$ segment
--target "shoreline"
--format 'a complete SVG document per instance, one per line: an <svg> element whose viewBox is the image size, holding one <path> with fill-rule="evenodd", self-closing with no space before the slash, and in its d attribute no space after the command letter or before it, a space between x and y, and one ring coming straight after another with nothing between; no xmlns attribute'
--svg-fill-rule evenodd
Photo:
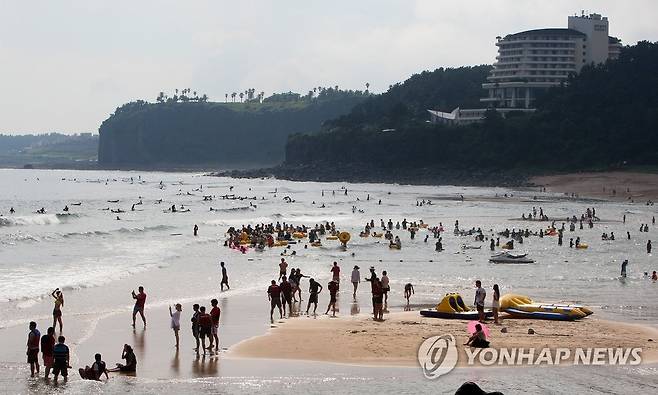
<svg viewBox="0 0 658 395"><path fill-rule="evenodd" d="M227 356L236 359L274 359L321 362L360 366L418 367L417 352L420 343L431 336L450 333L455 337L459 355L458 367L502 367L496 363L492 366L483 365L476 360L475 365L467 365L468 357L462 344L469 338L466 331L467 321L426 318L419 315L418 311L386 313L384 322L375 322L366 314L350 317L330 318L321 314L315 319L303 316L288 320L279 320L264 334L244 340L234 345ZM658 329L642 324L619 322L590 317L579 321L571 322L505 318L501 325L487 324L491 332L491 349L509 348L540 349L546 347L551 349L562 348L574 349L581 346L595 348L642 347L642 365L658 363ZM530 327L536 332L531 335L526 332ZM571 366L570 362L554 366ZM507 333L499 332L505 326Z"/></svg>

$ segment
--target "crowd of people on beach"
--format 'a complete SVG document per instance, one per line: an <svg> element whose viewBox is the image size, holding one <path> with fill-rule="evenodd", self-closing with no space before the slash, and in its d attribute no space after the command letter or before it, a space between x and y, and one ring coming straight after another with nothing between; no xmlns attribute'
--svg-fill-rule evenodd
<svg viewBox="0 0 658 395"><path fill-rule="evenodd" d="M297 317L301 315L316 316L321 294L327 294L325 315L336 316L343 275L339 263L335 260L329 268L330 280L323 285L313 277L303 274L300 267L288 269L287 253L294 245L319 246L322 239L337 239L341 232L334 222L327 221L314 225L281 223L259 224L228 228L224 246L247 253L249 247L258 250L280 246L288 247L281 254L276 279L271 280L266 290L270 311L270 322L274 324L276 312L279 319ZM557 245L562 246L565 232L576 232L577 227L582 231L585 225L591 230L600 220L594 207L588 207L584 212L564 218L560 226L557 219L548 217L543 207L533 207L530 211L521 215L522 220L551 222L550 226L536 230L525 229L483 230L481 226L464 229L455 221L453 234L457 237L470 237L475 242L488 242L491 252L500 247L510 250L528 238L557 236ZM54 303L52 325L42 337L36 322L30 322L27 343L27 359L33 377L40 374L39 355L41 351L45 378L49 378L51 371L56 382L61 374L66 381L70 367L70 350L63 335L62 310L64 306L64 295L58 287L51 293ZM380 218L377 227L374 219L366 222L358 236L384 239L390 248L399 250L403 247L399 232L406 232L413 241L421 229L426 231L424 242L428 242L429 237L436 239L434 250L440 252L444 250L442 236L445 231L443 224L431 226L422 220L398 220ZM218 353L220 349L219 327L221 316L218 299L212 298L209 306L196 303L192 305L191 328L196 353ZM362 278L359 265L354 265L349 277L352 287L352 298L356 301L361 281L368 281L370 288L373 320L381 322L388 307L392 287L388 271L377 272L375 266L369 266L369 276ZM123 363L117 363L115 368L108 369L100 353L95 354L93 363L78 370L82 379L97 380L109 377L108 372L136 372L137 359L131 346L124 343L122 353ZM465 345L475 347L489 347L489 342L481 324L486 322L485 308L487 293L480 280L476 280L474 305L478 314L478 323ZM138 315L146 329L147 323L145 308L147 296L143 286L139 286L137 291L130 292L134 303L132 311L132 327L136 327ZM170 325L174 335L176 349L180 348L181 317L184 310L181 302L169 307ZM500 292L498 284L493 284L491 304L494 324L499 324ZM415 293L414 284L407 282L400 289L406 303L405 309L411 309L410 299ZM219 285L221 291L230 290L229 279L225 262L220 262L221 278ZM578 249L585 245L579 236L569 239L569 247ZM601 240L616 241L614 231L601 233ZM626 278L629 262L627 258L621 265L621 277ZM303 311L303 288L308 290L306 309ZM167 211L176 212L189 209L172 205ZM416 201L416 206L433 205L430 200ZM643 277L658 281L656 270L650 277L647 270ZM641 223L640 233L649 232L648 223ZM227 194L222 199L252 199ZM651 239L646 242L646 254L652 254ZM195 223L193 230L194 237L198 235L199 228ZM216 196L204 195L204 201L212 200ZM308 288L302 284L308 278ZM45 207L36 212L46 213ZM650 223L655 226L655 216ZM627 230L627 240L632 238ZM621 222L626 223L626 214ZM56 336L57 325L60 335Z"/></svg>

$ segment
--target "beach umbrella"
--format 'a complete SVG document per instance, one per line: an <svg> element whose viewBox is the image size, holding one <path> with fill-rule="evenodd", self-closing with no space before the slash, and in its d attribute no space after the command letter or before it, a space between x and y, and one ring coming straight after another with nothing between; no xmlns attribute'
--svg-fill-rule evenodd
<svg viewBox="0 0 658 395"><path fill-rule="evenodd" d="M476 331L476 328L475 328L477 324L481 324L482 330L486 337L489 338L490 334L489 328L484 324L474 320L470 321L469 321L467 329L469 334L473 335Z"/></svg>

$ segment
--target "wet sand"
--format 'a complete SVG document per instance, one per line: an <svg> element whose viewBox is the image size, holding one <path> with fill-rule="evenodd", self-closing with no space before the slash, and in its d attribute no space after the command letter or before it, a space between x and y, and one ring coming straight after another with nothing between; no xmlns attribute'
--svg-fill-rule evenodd
<svg viewBox="0 0 658 395"><path fill-rule="evenodd" d="M658 200L658 174L633 172L586 172L560 175L532 177L530 182L538 186L545 186L548 192L558 192L570 195L574 193L582 197L598 198L607 200L626 201L632 200L637 203L644 203L648 200ZM614 189L616 193L612 194Z"/></svg>
<svg viewBox="0 0 658 395"><path fill-rule="evenodd" d="M382 365L407 367L418 366L417 351L423 340L435 335L453 334L459 346L468 340L467 321L437 319L421 317L417 311L386 313L384 322L376 322L368 315L333 318L323 315L276 322L267 334L243 341L232 348L228 356L247 358L270 358L308 360L361 365ZM609 321L589 317L578 322L565 322L513 319L504 319L501 325L488 324L491 331L490 341L493 348L518 347L539 349L544 347L573 349L577 347L641 347L643 363L658 362L658 331L650 327ZM458 347L460 355L458 365L464 366L467 360L463 345ZM527 334L529 327L536 332L532 335ZM507 328L507 333L500 333L503 327Z"/></svg>

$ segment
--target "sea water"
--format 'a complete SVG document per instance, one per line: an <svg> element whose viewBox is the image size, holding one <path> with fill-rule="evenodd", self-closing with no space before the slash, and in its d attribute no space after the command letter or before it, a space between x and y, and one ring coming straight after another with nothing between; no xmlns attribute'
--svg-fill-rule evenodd
<svg viewBox="0 0 658 395"><path fill-rule="evenodd" d="M644 277L643 273L658 270L658 263L645 249L646 241L656 237L651 221L657 210L652 206L570 198L561 194L541 193L534 189L520 190L442 186L293 182L269 179L252 180L211 177L195 173L88 171L0 170L0 327L9 328L49 314L52 305L47 296L57 286L67 294L66 313L110 312L130 305L131 299L98 296L134 279L154 278L168 286L168 293L150 294L149 306L211 294L217 285L217 262L227 261L234 297L261 295L277 271L281 248L243 253L223 247L227 227L272 222L313 225L328 221L353 235L347 251L340 249L337 242L325 241L323 247L292 246L298 256L288 258L290 265L326 283L332 261L340 263L345 277L354 265L359 265L364 277L369 266L388 271L394 292L410 281L417 291L412 300L415 305L433 305L447 292L461 291L468 303L473 297L473 282L479 278L487 289L497 282L502 291L528 295L536 300L576 302L595 307L598 314L607 318L655 325L658 321L657 285ZM314 392L429 391L433 388L412 369L352 368L323 364L300 367L288 362L287 375L263 368L246 377L243 369L224 367L220 378L184 379L162 385L161 378L111 385L102 390L124 392L126 384L147 393L192 392L206 388L235 392L282 392L287 388ZM579 217L589 207L595 207L599 220L592 229L565 231L564 246L557 246L557 237L531 237L515 247L537 261L528 265L498 265L489 263L488 242L476 242L473 236L456 236L451 231L457 219L461 229L481 228L487 238L506 228L544 230L550 223L519 220L535 207L552 218ZM435 238L422 229L412 241L408 232L393 230L402 239L403 250L390 250L384 239L358 237L365 223L374 220L376 226L390 218L395 222L421 220L433 226L443 223L443 252L434 252ZM648 377L656 377L654 368L640 368L624 373L628 378L617 389L635 385L641 393ZM497 389L523 390L508 370L484 377ZM541 369L523 374L538 378L536 392L553 391L568 393L550 385L552 374ZM585 385L579 370L560 370L565 383ZM568 239L578 237L590 247L586 250L570 249ZM478 370L454 374L451 389ZM628 258L628 278L619 280L620 263ZM615 232L616 241L601 241L601 233ZM392 293L390 308L402 305L402 298ZM223 200L220 196L229 194L256 200ZM639 233L640 223L649 223L649 233ZM0 380L13 382L11 368ZM93 304L74 295L93 295ZM199 237L191 235L194 224L199 226ZM421 200L432 200L432 205L416 205ZM214 196L212 201L204 201L203 196ZM463 244L481 249L462 249ZM174 204L179 212L167 211ZM35 213L43 207L47 214Z"/></svg>

